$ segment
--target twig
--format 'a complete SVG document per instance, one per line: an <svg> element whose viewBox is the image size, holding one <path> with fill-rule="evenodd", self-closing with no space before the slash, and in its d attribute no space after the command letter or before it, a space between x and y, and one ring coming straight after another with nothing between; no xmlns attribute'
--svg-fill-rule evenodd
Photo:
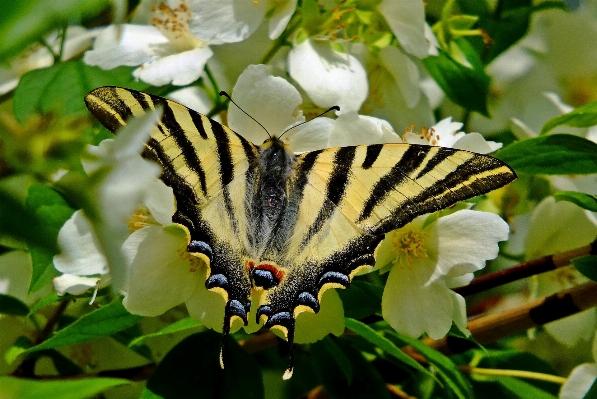
<svg viewBox="0 0 597 399"><path fill-rule="evenodd" d="M472 280L468 285L452 289L457 293L464 296L470 295L485 291L498 286L559 268L570 265L572 259L582 256L597 254L597 239L591 243L591 244L565 252L536 259L493 273L478 277Z"/></svg>
<svg viewBox="0 0 597 399"><path fill-rule="evenodd" d="M544 297L516 308L479 317L470 321L467 326L474 339L481 344L485 344L493 342L500 338L523 332L528 329L542 325L577 313L590 308L597 306L597 283L589 282L555 294ZM425 344L445 354L456 354L475 347L474 343L464 339L448 336L438 340L424 339Z"/></svg>

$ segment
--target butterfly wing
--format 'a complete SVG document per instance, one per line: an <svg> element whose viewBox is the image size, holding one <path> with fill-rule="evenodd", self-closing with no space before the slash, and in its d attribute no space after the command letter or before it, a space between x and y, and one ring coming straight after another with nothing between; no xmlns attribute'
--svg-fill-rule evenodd
<svg viewBox="0 0 597 399"><path fill-rule="evenodd" d="M152 132L142 156L160 163L163 169L161 179L173 189L176 200L176 211L172 220L183 225L191 232L188 251L206 260L211 270L205 286L219 293L227 300L224 332L229 330L232 317L237 316L246 321L250 306L251 282L243 265L246 249L250 247L246 241L247 218L245 202L251 191L258 173L259 152L255 146L228 128L184 106L157 96L118 87L101 87L90 92L85 99L87 106L102 124L114 133L125 124L129 117L142 115L146 112L160 107L164 115Z"/></svg>
<svg viewBox="0 0 597 399"><path fill-rule="evenodd" d="M360 266L375 265L374 253L385 233L405 225L417 216L448 207L459 201L494 190L514 180L516 176L510 167L493 157L449 148L402 144L387 144L336 148L305 153L298 156L294 172L289 181L289 211L283 224L289 228L284 237L286 251L277 262L287 270L286 277L264 295L258 314L267 316L266 327L281 326L291 341L296 317L302 310L318 311L322 294L327 288L346 288Z"/></svg>

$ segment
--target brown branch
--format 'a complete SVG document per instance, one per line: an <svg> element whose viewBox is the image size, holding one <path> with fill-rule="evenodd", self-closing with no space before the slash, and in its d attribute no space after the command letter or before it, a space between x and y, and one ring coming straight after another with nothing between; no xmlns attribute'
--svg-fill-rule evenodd
<svg viewBox="0 0 597 399"><path fill-rule="evenodd" d="M516 308L479 317L470 321L467 326L474 339L481 344L488 344L504 337L523 332L528 329L542 325L577 313L590 308L597 306L597 282L588 282L570 289L548 296L541 298ZM423 342L442 353L449 354L459 353L475 347L473 343L467 340L448 336L438 340L424 339Z"/></svg>
<svg viewBox="0 0 597 399"><path fill-rule="evenodd" d="M572 259L587 255L597 255L597 239L591 243L591 244L565 252L551 255L525 262L509 268L500 271L475 278L468 285L452 289L457 293L463 296L466 296L478 293L521 279L570 265Z"/></svg>

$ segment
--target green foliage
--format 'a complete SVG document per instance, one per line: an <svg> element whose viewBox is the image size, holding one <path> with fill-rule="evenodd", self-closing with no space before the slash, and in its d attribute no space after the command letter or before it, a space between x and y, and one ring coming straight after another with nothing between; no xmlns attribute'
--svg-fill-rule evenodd
<svg viewBox="0 0 597 399"><path fill-rule="evenodd" d="M597 256L593 255L586 255L572 260L572 263L577 270L585 276L590 279L597 282Z"/></svg>
<svg viewBox="0 0 597 399"><path fill-rule="evenodd" d="M119 332L134 325L139 322L141 316L131 314L126 310L122 304L122 298L116 298L112 303L105 305L94 311L83 316L68 326L56 332L52 337L40 344L28 349L27 353L38 351L45 349L55 348L96 339Z"/></svg>
<svg viewBox="0 0 597 399"><path fill-rule="evenodd" d="M90 378L78 380L50 381L35 381L10 377L0 377L0 397L7 398L32 399L83 399L91 397L100 393L112 387L128 384L131 382L125 379L107 378Z"/></svg>
<svg viewBox="0 0 597 399"><path fill-rule="evenodd" d="M207 331L186 338L169 352L151 376L141 397L143 399L181 399L201 397L207 399L214 398L263 398L264 392L260 368L253 358L232 339L227 339L224 344L224 360L225 368L221 370L218 362L221 339L221 335L211 331Z"/></svg>
<svg viewBox="0 0 597 399"><path fill-rule="evenodd" d="M44 35L55 29L63 27L67 24L85 17L91 17L106 9L109 4L109 0L84 0L75 2L67 0L24 0L22 1L11 1L3 2L2 14L0 12L0 60L4 60L8 56L15 54L26 46L42 39Z"/></svg>
<svg viewBox="0 0 597 399"><path fill-rule="evenodd" d="M547 136L543 136L521 141L513 144L498 151L494 156L508 163L517 173L558 175L571 174L586 174L597 173L597 144L584 138L566 134L555 134Z"/></svg>
<svg viewBox="0 0 597 399"><path fill-rule="evenodd" d="M37 216L39 217L41 226L42 224L48 231L47 236L52 238L53 242L56 242L60 228L72 215L74 211L59 193L47 186L42 184L34 184L29 188L26 203L27 208ZM53 266L52 257L59 252L56 248L47 249L39 248L30 248L33 269L32 278L30 283L29 292L31 293L36 291L50 283L52 278L58 275Z"/></svg>
<svg viewBox="0 0 597 399"><path fill-rule="evenodd" d="M453 42L458 51L458 55L462 56L465 60L461 61L453 57L456 57L441 49L438 56L432 56L428 57L423 60L426 69L450 99L457 104L463 107L480 113L484 115L488 115L487 105L487 101L489 90L489 84L490 80L478 55L465 39L459 39ZM467 62L469 65L462 63Z"/></svg>
<svg viewBox="0 0 597 399"><path fill-rule="evenodd" d="M578 206L582 208L593 212L597 212L597 197L585 193L570 191L562 191L554 193L554 198L558 201L567 201L573 203Z"/></svg>
<svg viewBox="0 0 597 399"><path fill-rule="evenodd" d="M122 67L107 71L97 67L89 66L78 60L59 63L47 68L37 69L27 73L21 79L20 83L15 92L14 99L14 110L16 118L22 123L34 115L39 114L53 113L63 116L74 116L89 115L83 99L88 92L95 88L103 86L121 86L141 90L146 89L148 85L134 80L131 75L131 68ZM69 90L63 90L66 86Z"/></svg>
<svg viewBox="0 0 597 399"><path fill-rule="evenodd" d="M577 108L570 112L551 119L543 127L540 134L545 134L559 126L565 126L583 128L589 127L597 125L597 101L578 108Z"/></svg>
<svg viewBox="0 0 597 399"><path fill-rule="evenodd" d="M29 313L29 309L26 304L25 304L18 299L11 296L10 295L0 294L0 313L5 314L19 316L27 316Z"/></svg>

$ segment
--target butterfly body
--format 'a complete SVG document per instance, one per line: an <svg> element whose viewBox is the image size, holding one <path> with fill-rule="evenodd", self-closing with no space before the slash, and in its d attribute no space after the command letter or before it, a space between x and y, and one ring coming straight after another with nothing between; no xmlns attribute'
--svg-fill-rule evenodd
<svg viewBox="0 0 597 399"><path fill-rule="evenodd" d="M292 345L297 315L306 311L318 313L323 292L329 288L346 288L355 274L361 269L375 264L375 251L385 234L404 225L419 215L445 208L459 201L493 190L513 180L517 176L506 164L492 157L448 148L403 144L368 145L333 148L293 154L281 139L274 137L257 146L221 124L176 103L153 95L116 87L101 87L86 95L87 108L110 130L115 131L126 124L127 118L161 107L164 115L146 145L143 156L162 165L161 180L173 189L176 200L176 211L171 220L186 227L190 235L188 252L204 259L210 269L205 285L209 289L221 294L226 302L223 332L227 335L234 319L239 318L246 324L251 316L266 327L280 329ZM254 315L250 315L252 297L255 292L260 294ZM292 351L291 363L284 378L292 375Z"/></svg>

